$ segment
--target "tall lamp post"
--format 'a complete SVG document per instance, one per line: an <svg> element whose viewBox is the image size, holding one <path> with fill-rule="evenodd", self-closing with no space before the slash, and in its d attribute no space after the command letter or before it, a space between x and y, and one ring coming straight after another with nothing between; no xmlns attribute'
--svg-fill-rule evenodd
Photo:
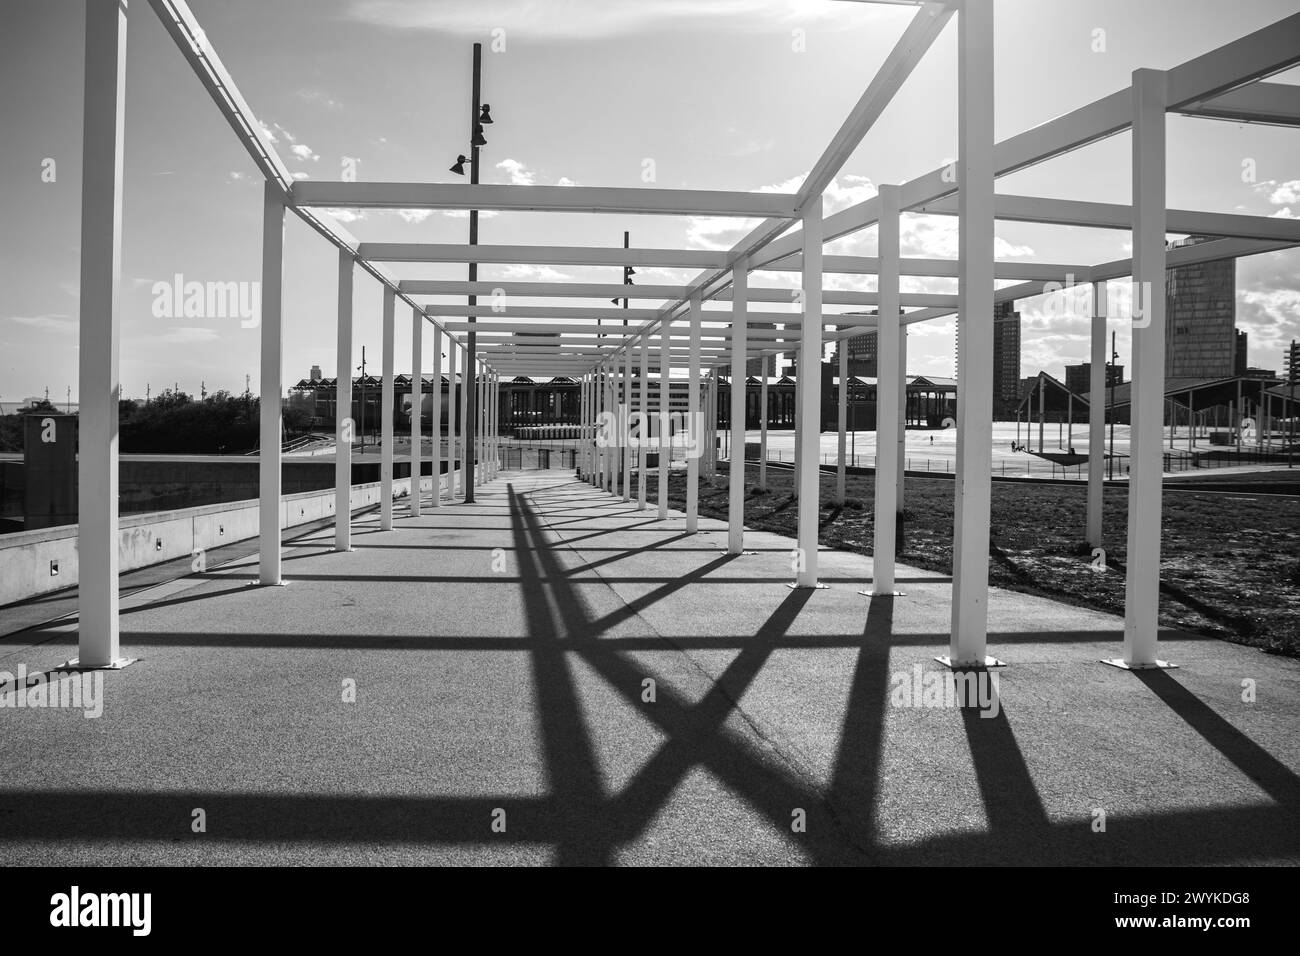
<svg viewBox="0 0 1300 956"><path fill-rule="evenodd" d="M466 420L465 433L463 437L466 474L464 503L474 503L475 457L475 384L477 359L475 319L471 314L468 318L469 326L467 341L466 382L463 398ZM450 170L463 176L466 162L470 165L471 185L479 185L480 147L487 145L483 135L483 125L492 123L489 104L481 104L481 43L473 43L470 157L460 156ZM469 212L469 245L478 245L478 211L472 208ZM477 281L477 263L472 261L468 265L468 278L471 283ZM477 295L469 294L468 303L472 308L477 302Z"/></svg>

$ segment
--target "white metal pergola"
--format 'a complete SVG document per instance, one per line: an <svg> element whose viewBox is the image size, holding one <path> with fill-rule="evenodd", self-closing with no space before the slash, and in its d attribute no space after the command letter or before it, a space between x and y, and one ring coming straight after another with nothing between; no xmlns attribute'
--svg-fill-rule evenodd
<svg viewBox="0 0 1300 956"><path fill-rule="evenodd" d="M658 516L667 518L667 398L673 368L686 372L692 443L705 446L705 468L711 468L717 392L701 387L707 373L729 368L733 409L743 409L747 359L797 350L802 370L820 365L824 343L878 329L880 366L872 599L894 596L895 515L902 507L902 404L907 325L955 315L959 324L957 448L951 641L946 663L955 668L998 666L987 647L994 306L1065 285L1093 285L1092 390L1102 392L1106 362L1106 281L1131 277L1140 315L1133 327L1132 440L1124 644L1119 666L1163 667L1157 655L1165 321L1163 287L1166 266L1257 254L1300 244L1300 221L1166 209L1165 115L1300 126L1300 103L1293 87L1262 81L1300 62L1300 14L1168 70L1136 70L1131 86L1002 142L993 141L994 0L915 1L913 19L796 193L293 180L184 0L148 1L265 179L261 327L260 584L281 585L280 402L282 391L281 277L284 215L291 211L338 249L338 407L351 407L352 279L360 267L383 285L383 427L381 528L393 528L393 365L397 299L412 309L413 380L420 382L425 322L431 325L435 357L447 343L452 381L447 436L454 465L456 436L465 434L464 401L457 421L456 376L478 390L474 482L488 479L496 461L495 404L503 375L566 375L581 382L583 431L579 474L610 494L622 461L622 499L630 501L634 459L644 477L645 449L596 441L601 413L658 415ZM118 625L117 425L122 164L128 2L87 0L79 382L81 397L79 667L122 667ZM729 251L358 242L326 210L333 208L484 210L730 217L762 221ZM823 193L939 35L955 18L959 49L959 158L909 182L881 185L877 197L824 217ZM1130 129L1133 142L1133 202L1131 206L994 194L996 179ZM1134 258L1089 266L995 261L994 225L997 219L1132 230ZM403 280L388 267L403 263L484 263L695 268L703 271L686 285ZM802 373L797 383L798 588L818 587L820 376ZM901 257L899 219L905 212L959 216L959 258L953 261ZM743 552L744 415L732 413L728 551ZM350 438L340 417L336 478L336 549L350 548ZM873 226L879 230L878 256L823 256L823 244ZM1089 459L1087 540L1101 547L1102 457ZM513 305L513 299L650 299L651 308ZM901 276L956 277L957 295L900 293ZM825 274L876 275L877 292L823 290ZM698 529L699 458L688 460L686 529ZM790 288L750 287L749 273L798 274ZM1215 236L1213 241L1166 251L1167 232ZM433 455L441 455L440 392L434 389ZM412 420L412 475L420 474L419 415ZM428 302L463 295L487 296L491 306ZM878 316L827 313L826 306L875 307ZM796 303L797 312L750 310L750 303ZM1091 416L1090 447L1102 448L1102 418ZM472 319L478 354L464 354ZM421 511L418 490L408 500L412 515ZM433 506L441 503L435 459ZM657 373L658 396L649 395L650 372ZM555 335L547 345L520 336ZM647 507L644 479L637 504Z"/></svg>

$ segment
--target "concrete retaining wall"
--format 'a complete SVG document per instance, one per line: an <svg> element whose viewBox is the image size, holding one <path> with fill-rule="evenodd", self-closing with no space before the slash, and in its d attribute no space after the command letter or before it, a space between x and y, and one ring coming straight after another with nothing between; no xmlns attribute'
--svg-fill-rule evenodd
<svg viewBox="0 0 1300 956"><path fill-rule="evenodd" d="M258 501L254 499L175 510L120 516L119 571L124 572L193 555L196 549L209 549L258 536ZM78 580L77 525L68 525L0 536L0 606L76 585ZM280 527L285 529L334 516L334 489L282 496ZM350 505L353 512L380 503L379 482L352 485ZM410 492L410 477L393 480L394 498L405 498ZM421 478L422 491L432 492L434 477ZM449 476L443 473L439 481L445 492Z"/></svg>

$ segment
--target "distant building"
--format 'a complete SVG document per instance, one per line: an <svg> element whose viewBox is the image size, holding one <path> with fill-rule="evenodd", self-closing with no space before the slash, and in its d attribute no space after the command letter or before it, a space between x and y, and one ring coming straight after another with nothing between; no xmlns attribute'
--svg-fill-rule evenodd
<svg viewBox="0 0 1300 956"><path fill-rule="evenodd" d="M1068 389L1078 395L1085 395L1089 393L1091 385L1091 363L1084 363L1076 365L1066 365L1065 370L1065 384ZM1115 365L1107 367L1106 386L1117 385L1123 383L1124 366Z"/></svg>
<svg viewBox="0 0 1300 956"><path fill-rule="evenodd" d="M1167 378L1229 378L1245 367L1244 344L1235 327L1236 283L1236 262L1234 258L1168 268L1166 275L1166 351L1165 374ZM1209 237L1194 236L1168 245L1172 249L1210 241Z"/></svg>
<svg viewBox="0 0 1300 956"><path fill-rule="evenodd" d="M1013 416L1020 397L1019 388L1021 361L1021 317L1013 301L996 304L994 312L994 417L1007 418Z"/></svg>
<svg viewBox="0 0 1300 956"><path fill-rule="evenodd" d="M995 419L1009 419L1014 417L1021 394L1021 315L1015 308L1015 301L1007 301L994 305L993 412ZM961 322L957 322L954 331L954 377L958 376Z"/></svg>
<svg viewBox="0 0 1300 956"><path fill-rule="evenodd" d="M850 339L840 340L838 347L847 347L848 375L874 378L878 376L878 346L877 331L872 329ZM837 350L834 359L837 370L839 354Z"/></svg>
<svg viewBox="0 0 1300 956"><path fill-rule="evenodd" d="M1248 333L1244 331L1238 330L1236 334L1236 345L1234 374L1238 376L1244 376L1248 368Z"/></svg>

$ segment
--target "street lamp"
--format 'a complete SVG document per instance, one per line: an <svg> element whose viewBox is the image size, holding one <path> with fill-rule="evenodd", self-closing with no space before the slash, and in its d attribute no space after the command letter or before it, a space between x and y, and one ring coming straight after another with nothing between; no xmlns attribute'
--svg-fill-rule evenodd
<svg viewBox="0 0 1300 956"><path fill-rule="evenodd" d="M472 63L471 157L460 155L450 169L453 174L464 175L464 165L470 164L471 185L479 185L479 149L487 144L482 128L494 122L490 114L490 104L480 103L481 94L482 48L480 43L474 43ZM466 464L465 503L474 503L475 449L475 414L474 387L467 382L464 404L466 426L464 435ZM469 324L467 348L467 380L476 378L477 350L475 319L472 315L468 317ZM472 208L469 213L469 245L478 244L478 211ZM471 283L477 281L477 262L468 263L468 279ZM468 303L471 308L477 304L477 295L469 294Z"/></svg>

